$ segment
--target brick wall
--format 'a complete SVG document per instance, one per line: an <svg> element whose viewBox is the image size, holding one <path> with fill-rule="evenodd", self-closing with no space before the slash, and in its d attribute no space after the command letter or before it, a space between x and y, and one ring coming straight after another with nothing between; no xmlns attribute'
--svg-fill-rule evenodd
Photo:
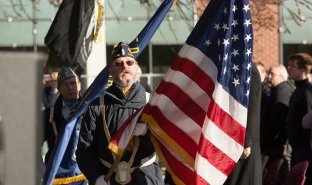
<svg viewBox="0 0 312 185"><path fill-rule="evenodd" d="M261 28L261 26L259 30L254 30L254 36L253 61L256 62L262 62L265 66L268 69L271 65L280 63L280 34L278 30L279 20L278 10L278 6L270 6L270 8L277 13L276 15L272 17L276 25L276 27L271 29L265 28Z"/></svg>

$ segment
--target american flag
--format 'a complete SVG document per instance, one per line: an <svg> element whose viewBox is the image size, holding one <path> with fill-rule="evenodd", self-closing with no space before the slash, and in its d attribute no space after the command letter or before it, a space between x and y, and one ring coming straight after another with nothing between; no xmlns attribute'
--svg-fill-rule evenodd
<svg viewBox="0 0 312 185"><path fill-rule="evenodd" d="M198 185L203 184L223 184L227 177L231 172L242 154L246 129L248 100L249 96L253 38L249 0L211 0L205 11L188 38L152 98L143 110L142 119L147 123L154 137L154 144L162 161L170 172L176 184Z"/></svg>

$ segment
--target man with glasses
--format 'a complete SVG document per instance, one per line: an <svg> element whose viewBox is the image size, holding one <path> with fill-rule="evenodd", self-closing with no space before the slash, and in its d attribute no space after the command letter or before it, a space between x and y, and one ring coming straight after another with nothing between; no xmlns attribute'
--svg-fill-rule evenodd
<svg viewBox="0 0 312 185"><path fill-rule="evenodd" d="M288 70L290 78L294 80L296 88L290 99L289 106L289 113L287 118L288 130L288 136L289 142L292 147L291 167L302 161L307 160L311 161L312 153L310 145L310 129L306 129L302 127L302 118L308 111L312 109L312 86L308 79L308 75L311 69L312 59L310 55L306 53L297 53L290 56L288 60ZM311 178L310 177L312 172L309 171L307 179L308 184L312 184Z"/></svg>
<svg viewBox="0 0 312 185"><path fill-rule="evenodd" d="M95 100L86 110L83 119L78 146L76 153L78 163L80 168L89 181L90 185L121 184L146 185L155 184L164 184L162 178L160 168L156 160L155 151L151 142L149 134L145 128L140 132L135 132L134 136L121 159L116 168L112 169L116 156L107 148L111 138L123 124L125 120L146 104L146 93L144 87L138 82L139 76L139 66L132 54L128 45L120 42L113 50L112 55L112 61L109 65L109 72L113 79L113 83L106 91L105 95ZM110 179L104 179L111 169L113 173Z"/></svg>

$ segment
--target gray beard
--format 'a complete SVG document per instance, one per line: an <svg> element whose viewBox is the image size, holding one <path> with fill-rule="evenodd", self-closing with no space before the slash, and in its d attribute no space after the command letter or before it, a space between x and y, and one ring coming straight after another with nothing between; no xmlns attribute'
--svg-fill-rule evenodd
<svg viewBox="0 0 312 185"><path fill-rule="evenodd" d="M138 81L139 76L136 74L135 74L131 77L133 78L127 79L122 78L122 74L118 74L120 75L113 76L113 82L118 86L121 88L124 88L132 86L132 84L136 82L137 81Z"/></svg>
<svg viewBox="0 0 312 185"><path fill-rule="evenodd" d="M114 83L115 83L120 87L122 88L131 86L134 82L134 80L132 79L128 79L114 78Z"/></svg>

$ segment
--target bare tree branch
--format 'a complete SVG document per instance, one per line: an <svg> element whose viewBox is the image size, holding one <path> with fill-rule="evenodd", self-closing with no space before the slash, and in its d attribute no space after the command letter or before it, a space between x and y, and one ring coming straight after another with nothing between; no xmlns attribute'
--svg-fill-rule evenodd
<svg viewBox="0 0 312 185"><path fill-rule="evenodd" d="M279 7L286 11L290 18L300 27L306 20L306 16L302 14L302 10L305 9L312 11L312 0L293 0L295 5L294 7L288 7L286 0L250 0L253 17L253 23L256 30L262 29L277 30L281 31L282 26L284 33L290 33L290 29L289 29L285 20L285 16L281 17L281 21L279 15ZM185 1L177 0L176 4L177 10L176 15L172 16L176 19L178 18L185 21L191 31L193 25L192 21L194 15L198 14L199 18L203 11L210 0L189 0ZM23 0L10 0L11 5L14 15L11 15L7 12L3 12L5 16L13 18L25 18L31 20L32 22L36 21L30 15L25 8L25 4L22 3ZM150 10L155 9L153 3L157 0L137 0L141 4L146 6L144 7ZM117 0L108 0L108 7L112 12L117 21L120 21L120 17L118 15L113 9L112 2ZM47 0L54 6L59 6L63 0ZM28 0L36 3L41 0ZM125 0L121 0L124 6ZM194 6L189 6L192 2ZM174 32L173 28L170 29ZM158 1L162 3L162 0Z"/></svg>
<svg viewBox="0 0 312 185"><path fill-rule="evenodd" d="M11 14L5 11L3 11L3 13L4 17L8 19L14 19L25 18L33 22L37 21L33 19L32 16L30 16L26 9L26 5L24 4L23 4L22 0L10 0L10 3L13 13L11 13ZM31 1L33 4L33 0L28 0ZM36 11L38 10L33 10ZM36 3L35 1L34 3Z"/></svg>
<svg viewBox="0 0 312 185"><path fill-rule="evenodd" d="M50 3L56 7L59 7L63 0L49 0Z"/></svg>
<svg viewBox="0 0 312 185"><path fill-rule="evenodd" d="M279 16L279 13L272 10L272 6L276 6L277 8L281 8L287 12L291 18L298 26L299 26L303 25L301 24L306 21L306 19L304 15L302 15L302 10L305 8L309 10L312 10L312 0L294 0L295 7L288 7L286 0L251 0L251 5L253 16L254 25L255 29L266 29L273 30L277 29L280 31L284 31L284 33L290 33L290 30L284 19L285 17L286 16L280 17ZM274 16L278 18L281 18L281 20L275 19L274 20Z"/></svg>

